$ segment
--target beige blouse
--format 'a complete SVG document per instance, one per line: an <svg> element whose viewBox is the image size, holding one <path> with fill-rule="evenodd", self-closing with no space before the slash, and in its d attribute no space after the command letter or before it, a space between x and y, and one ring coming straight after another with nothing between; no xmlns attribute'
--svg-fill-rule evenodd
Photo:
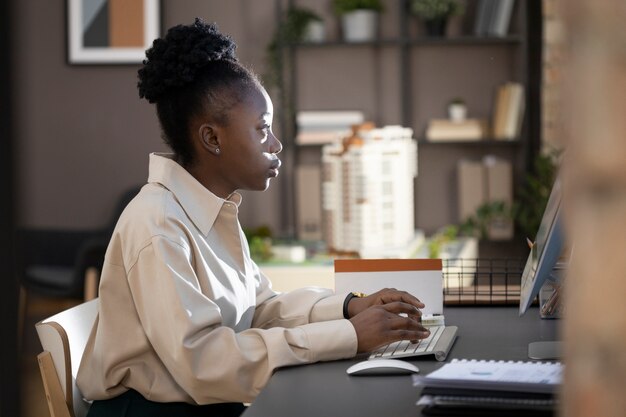
<svg viewBox="0 0 626 417"><path fill-rule="evenodd" d="M116 396L132 388L149 400L161 402L179 401L202 404L225 402L251 402L267 382L275 369L279 367L352 357L357 352L357 338L353 325L341 315L344 295L335 295L329 289L305 288L282 294L273 291L270 283L250 257L247 243L237 217L241 196L235 193L225 200L213 195L168 155L150 154L149 181L121 215L108 247L99 290L99 314L88 341L78 374L77 384L86 399L104 399Z"/></svg>

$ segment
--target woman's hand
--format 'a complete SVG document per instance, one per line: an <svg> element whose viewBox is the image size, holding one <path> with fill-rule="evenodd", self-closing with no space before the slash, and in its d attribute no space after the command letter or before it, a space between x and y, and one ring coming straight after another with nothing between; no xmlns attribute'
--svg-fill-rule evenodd
<svg viewBox="0 0 626 417"><path fill-rule="evenodd" d="M370 352L381 346L400 340L409 340L414 341L428 337L430 333L415 317L422 317L415 313L419 310L415 305L400 301L392 301L368 307L349 319L354 327L357 335L359 353L366 352ZM406 314L406 317L401 316L402 313ZM424 305L418 302L422 307ZM360 299L352 299L356 301ZM359 300L365 300L365 298Z"/></svg>
<svg viewBox="0 0 626 417"><path fill-rule="evenodd" d="M421 322L421 312L419 309L426 307L421 301L414 296L404 291L399 291L392 288L386 288L363 298L352 298L348 305L348 314L350 318L354 317L363 311L373 306L389 304L389 303L400 302L408 304L415 308L406 314L413 319Z"/></svg>

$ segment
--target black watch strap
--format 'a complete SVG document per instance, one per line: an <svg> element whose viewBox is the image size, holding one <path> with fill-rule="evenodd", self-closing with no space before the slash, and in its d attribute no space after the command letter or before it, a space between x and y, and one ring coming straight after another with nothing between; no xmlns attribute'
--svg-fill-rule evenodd
<svg viewBox="0 0 626 417"><path fill-rule="evenodd" d="M366 297L366 295L362 293L358 292L350 292L346 297L343 304L343 315L345 319L349 319L350 318L348 310L348 305L352 298L361 298Z"/></svg>

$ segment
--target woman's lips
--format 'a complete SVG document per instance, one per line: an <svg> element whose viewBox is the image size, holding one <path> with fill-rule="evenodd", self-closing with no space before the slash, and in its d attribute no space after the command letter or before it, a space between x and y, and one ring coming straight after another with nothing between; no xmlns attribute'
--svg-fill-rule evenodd
<svg viewBox="0 0 626 417"><path fill-rule="evenodd" d="M279 169L281 165L281 161L278 159L277 159L273 161L270 167L269 172L270 177L277 177L279 173Z"/></svg>

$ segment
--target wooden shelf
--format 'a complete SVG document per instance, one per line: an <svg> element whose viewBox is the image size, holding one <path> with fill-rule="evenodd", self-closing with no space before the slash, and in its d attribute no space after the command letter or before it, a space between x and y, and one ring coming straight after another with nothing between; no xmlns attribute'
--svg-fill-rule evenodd
<svg viewBox="0 0 626 417"><path fill-rule="evenodd" d="M301 42L291 43L286 46L289 46L299 48L318 48L351 47L370 47L393 46L401 45L408 42L406 40L396 39L379 39L372 41L350 42L339 40L320 42Z"/></svg>
<svg viewBox="0 0 626 417"><path fill-rule="evenodd" d="M470 36L448 37L436 38L438 37L420 37L408 40L409 45L422 45L445 46L449 46L460 45L464 46L477 45L498 45L503 44L508 45L522 42L522 36L511 35L504 37L486 37Z"/></svg>
<svg viewBox="0 0 626 417"><path fill-rule="evenodd" d="M463 46L476 45L508 45L522 42L522 37L518 35L511 35L504 37L488 37L468 36L446 37L430 37L422 36L414 38L398 38L380 39L372 41L354 42L349 42L341 40L335 40L320 42L300 42L288 43L286 46L298 48L313 48L356 47L370 47L401 46L403 45L416 46L422 45L427 46L452 46L459 45Z"/></svg>
<svg viewBox="0 0 626 417"><path fill-rule="evenodd" d="M418 139L418 145L446 146L444 145L453 146L474 146L478 147L482 146L486 146L490 147L494 146L511 147L518 146L522 143L519 139L513 140L494 139L472 140L454 140L432 141L423 138Z"/></svg>

